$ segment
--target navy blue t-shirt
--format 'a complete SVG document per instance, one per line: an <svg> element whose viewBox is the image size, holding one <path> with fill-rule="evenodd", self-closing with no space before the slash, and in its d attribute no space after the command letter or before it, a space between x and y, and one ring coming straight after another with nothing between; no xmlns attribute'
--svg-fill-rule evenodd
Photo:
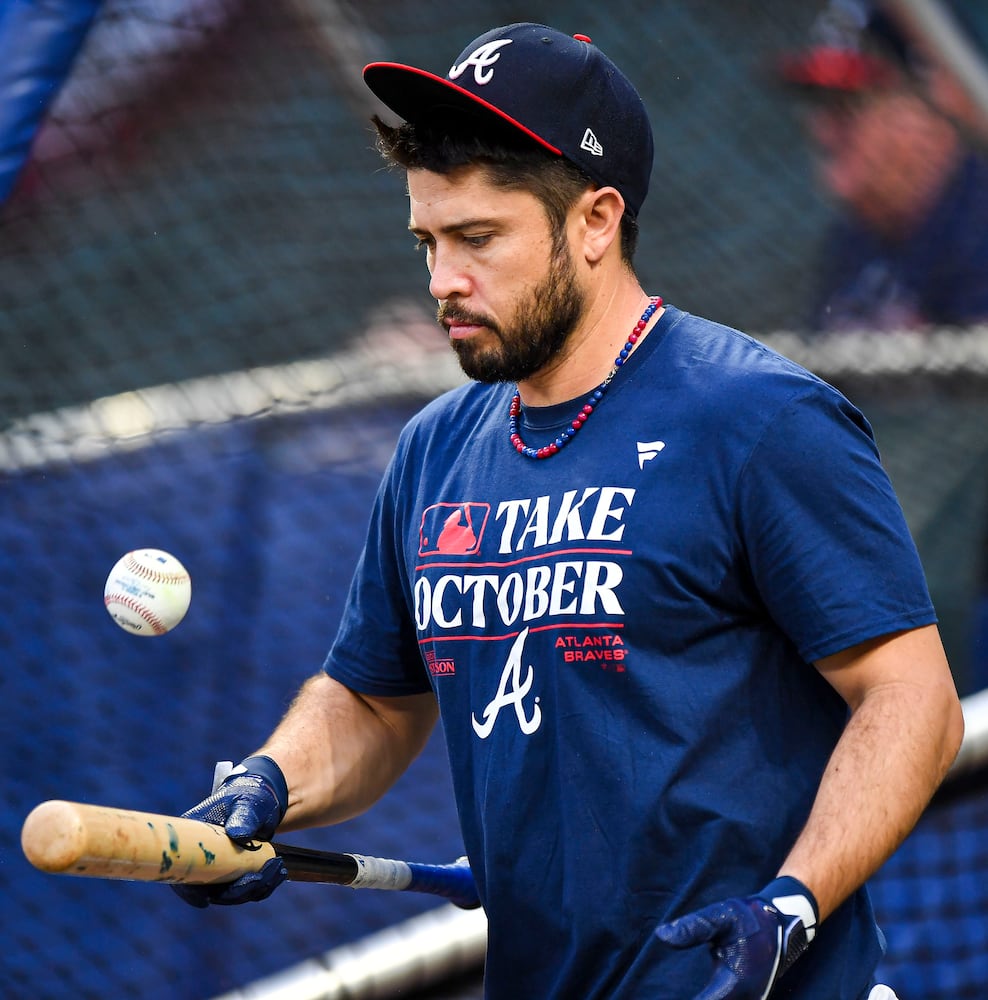
<svg viewBox="0 0 988 1000"><path fill-rule="evenodd" d="M847 708L811 662L878 635L936 621L919 560L864 417L833 388L745 335L668 307L573 442L549 460L534 462L517 454L507 439L511 386L467 385L429 404L405 429L376 501L368 537L326 671L355 690L380 696L436 691L465 842L490 924L486 993L491 998L639 998L679 1000L698 992L711 972L708 948L674 952L651 935L656 924L722 898L753 893L773 878L807 818L823 769L847 719ZM784 979L778 995L806 1000L858 1000L882 952L866 891L861 891L824 922L811 949ZM572 403L526 413L521 436L534 447L549 442L579 409Z"/></svg>

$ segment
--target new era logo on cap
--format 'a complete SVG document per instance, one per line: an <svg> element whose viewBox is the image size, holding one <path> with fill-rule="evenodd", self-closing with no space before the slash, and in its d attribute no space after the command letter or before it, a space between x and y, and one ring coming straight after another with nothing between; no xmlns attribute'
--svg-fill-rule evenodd
<svg viewBox="0 0 988 1000"><path fill-rule="evenodd" d="M597 184L616 188L622 195L628 210L637 215L648 190L653 158L653 135L642 100L626 76L585 35L570 36L542 24L521 23L493 29L470 43L456 59L445 77L397 63L373 63L364 68L364 81L381 100L407 122L448 122L450 111L468 111L477 128L482 128L485 114L520 131L554 155L567 158Z"/></svg>
<svg viewBox="0 0 988 1000"><path fill-rule="evenodd" d="M581 142L580 147L595 156L603 156L603 147L591 129L587 128Z"/></svg>

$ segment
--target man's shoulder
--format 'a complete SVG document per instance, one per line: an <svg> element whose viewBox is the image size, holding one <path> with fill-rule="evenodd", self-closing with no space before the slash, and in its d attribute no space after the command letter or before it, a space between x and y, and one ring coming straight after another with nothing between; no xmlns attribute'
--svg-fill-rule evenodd
<svg viewBox="0 0 988 1000"><path fill-rule="evenodd" d="M686 422L698 433L709 433L711 446L737 449L741 440L756 441L770 426L781 420L780 427L786 424L785 414L812 413L823 423L848 419L863 426L866 420L838 389L767 343L733 327L680 312L637 384L635 407L647 413ZM723 434L724 427L731 427L731 435Z"/></svg>
<svg viewBox="0 0 988 1000"><path fill-rule="evenodd" d="M433 439L438 436L445 440L450 438L451 429L456 429L457 434L464 434L468 428L478 428L488 417L501 415L505 420L512 390L506 385L487 385L471 381L443 392L427 402L408 420L402 431L400 441L407 449L412 443Z"/></svg>
<svg viewBox="0 0 988 1000"><path fill-rule="evenodd" d="M418 426L423 425L428 426L440 421L475 411L481 411L496 404L497 400L510 395L509 387L502 385L487 385L472 381L469 381L441 393L427 402L422 407L412 418L409 423Z"/></svg>
<svg viewBox="0 0 988 1000"><path fill-rule="evenodd" d="M729 383L742 378L750 388L762 383L767 388L777 386L784 391L797 384L807 387L818 387L831 391L831 387L806 368L755 336L723 323L678 310L672 316L665 364L671 359L708 384Z"/></svg>

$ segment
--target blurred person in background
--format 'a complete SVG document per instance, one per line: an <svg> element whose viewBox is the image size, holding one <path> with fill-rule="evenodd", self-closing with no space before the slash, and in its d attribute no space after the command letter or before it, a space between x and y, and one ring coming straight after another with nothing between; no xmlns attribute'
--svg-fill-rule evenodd
<svg viewBox="0 0 988 1000"><path fill-rule="evenodd" d="M973 85L957 63L964 54L936 50L935 46L922 40L922 25L904 9L894 8L891 14L902 31L915 40L913 44L922 51L926 47L929 51L926 60L927 67L923 80L925 90L934 106L956 124L966 138L985 151L988 147L988 92L988 4L983 0L947 0L942 5L949 25L958 30L958 42L979 65L979 82ZM981 91L980 101L971 88Z"/></svg>
<svg viewBox="0 0 988 1000"><path fill-rule="evenodd" d="M833 0L816 19L808 49L782 58L779 68L783 81L802 97L821 185L845 209L825 238L817 293L807 320L812 331L916 329L967 325L988 320L988 153L983 138L978 142L973 102L956 77L885 10L854 0ZM969 15L963 0L949 4L965 34L980 43L980 23Z"/></svg>
<svg viewBox="0 0 988 1000"><path fill-rule="evenodd" d="M845 209L824 242L817 295L807 321L813 331L928 329L988 322L988 118L955 68L923 39L919 25L897 6L869 5L858 0L832 0L817 17L808 49L781 59L780 76L804 100L807 128L815 149L820 183ZM974 612L971 683L974 690L988 687L988 529L981 547L982 580ZM984 0L945 0L941 8L976 55L988 56L988 2Z"/></svg>
<svg viewBox="0 0 988 1000"><path fill-rule="evenodd" d="M977 147L988 151L988 110L976 100L961 75L943 60L934 58L926 83L929 96L935 107L956 124L959 130ZM974 608L971 676L970 683L973 691L988 689L988 523L986 523L980 548L980 571L978 593ZM976 56L980 56L982 69L988 78L988 4L983 0L952 0L948 7L955 24L962 29L963 37L971 45ZM986 214L983 209L977 223L986 226ZM903 29L910 30L911 25L903 22Z"/></svg>
<svg viewBox="0 0 988 1000"><path fill-rule="evenodd" d="M955 125L960 135L988 159L988 109L976 97L961 71L931 45L923 81L925 92L933 106ZM980 547L980 570L977 595L973 614L970 683L972 691L988 689L988 524L986 524ZM945 6L949 21L960 30L960 43L969 46L974 57L980 61L981 73L988 81L988 4L983 0L951 0ZM919 35L920 27L905 11L895 8L890 12L905 35L918 39L912 43L922 50L923 43ZM988 222L988 216L982 204L980 212L971 218L975 225L984 228Z"/></svg>

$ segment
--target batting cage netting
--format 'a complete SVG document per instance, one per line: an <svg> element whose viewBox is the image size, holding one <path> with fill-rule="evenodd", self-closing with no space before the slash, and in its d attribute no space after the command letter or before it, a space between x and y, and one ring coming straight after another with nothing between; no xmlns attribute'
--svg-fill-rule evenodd
<svg viewBox="0 0 988 1000"><path fill-rule="evenodd" d="M636 262L645 288L690 311L745 329L840 387L867 413L922 555L960 692L971 698L988 686L988 327L812 334L805 325L823 235L836 210L815 183L799 109L770 71L780 53L805 44L817 3L611 2L382 3L377 0L65 0L44 4L14 1L0 10L0 495L3 801L0 888L7 939L0 960L4 996L209 1000L438 911L433 898L294 883L257 906L192 910L161 885L54 877L34 870L19 851L19 828L34 805L55 797L162 813L180 813L208 792L214 761L245 753L265 739L302 680L319 669L334 633L379 478L404 420L462 377L434 321L423 262L406 233L402 178L382 168L367 124L377 107L359 78L364 62L390 58L442 71L466 42L494 24L534 19L591 36L638 85L654 119L658 154ZM872 883L874 900L889 947L884 971L904 1000L984 1000L988 988L988 776L976 758L936 799L913 834ZM463 853L439 737L371 814L330 829L291 836L300 845L438 863ZM148 642L123 633L101 607L104 578L120 554L145 545L180 556L194 580L191 610L176 631ZM451 987L408 978L401 995L476 996L480 973ZM441 923L416 925L415 949L455 936ZM299 993L294 996L393 996L392 992ZM460 954L476 964L472 936Z"/></svg>

